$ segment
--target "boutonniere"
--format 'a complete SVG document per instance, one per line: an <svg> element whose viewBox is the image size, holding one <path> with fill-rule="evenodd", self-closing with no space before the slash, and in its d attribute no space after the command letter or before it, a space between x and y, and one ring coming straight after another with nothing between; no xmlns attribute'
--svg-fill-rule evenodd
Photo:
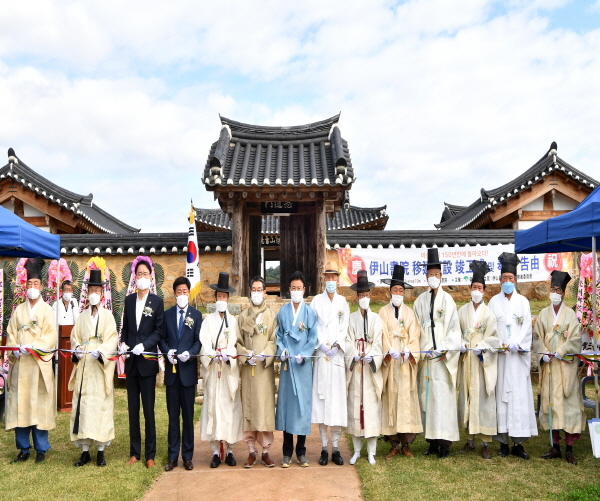
<svg viewBox="0 0 600 501"><path fill-rule="evenodd" d="M143 315L146 316L152 316L153 312L153 309L151 307L147 306L143 309Z"/></svg>
<svg viewBox="0 0 600 501"><path fill-rule="evenodd" d="M521 325L523 324L524 318L523 316L517 316L516 314L512 315L514 316L518 324Z"/></svg>
<svg viewBox="0 0 600 501"><path fill-rule="evenodd" d="M443 308L439 308L436 310L437 316L441 318L444 315L445 311Z"/></svg>
<svg viewBox="0 0 600 501"><path fill-rule="evenodd" d="M401 329L405 329L405 320L403 319L399 319L398 322L401 328Z"/></svg>
<svg viewBox="0 0 600 501"><path fill-rule="evenodd" d="M223 332L224 332L225 338L228 343L230 330L229 328L225 328Z"/></svg>
<svg viewBox="0 0 600 501"><path fill-rule="evenodd" d="M31 318L30 325L33 329L34 328L38 326L38 322L36 318L34 317L32 320Z"/></svg>
<svg viewBox="0 0 600 501"><path fill-rule="evenodd" d="M307 329L306 325L302 322L299 322L298 325L298 329L301 333L302 332L306 330L308 330Z"/></svg>
<svg viewBox="0 0 600 501"><path fill-rule="evenodd" d="M561 330L560 326L558 325L556 325L554 326L553 335L561 335L567 338L569 332L567 328Z"/></svg>
<svg viewBox="0 0 600 501"><path fill-rule="evenodd" d="M189 328L193 328L194 324L194 321L191 317L187 316L184 321L185 325Z"/></svg>
<svg viewBox="0 0 600 501"><path fill-rule="evenodd" d="M344 314L343 311L340 310L338 313L338 323L341 324L342 320Z"/></svg>
<svg viewBox="0 0 600 501"><path fill-rule="evenodd" d="M474 327L475 331L482 333L484 332L486 328L486 324L485 323L477 322Z"/></svg>
<svg viewBox="0 0 600 501"><path fill-rule="evenodd" d="M267 325L262 323L257 325L257 330L258 328L259 333L263 334L266 330L267 329Z"/></svg>

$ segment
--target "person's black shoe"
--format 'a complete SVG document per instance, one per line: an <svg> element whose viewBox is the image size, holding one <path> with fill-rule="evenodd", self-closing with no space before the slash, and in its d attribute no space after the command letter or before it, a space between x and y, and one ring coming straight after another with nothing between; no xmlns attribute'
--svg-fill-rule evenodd
<svg viewBox="0 0 600 501"><path fill-rule="evenodd" d="M525 460L529 460L529 455L526 453L522 444L520 444L514 446L511 451L511 454L517 457L519 457Z"/></svg>
<svg viewBox="0 0 600 501"><path fill-rule="evenodd" d="M45 461L45 453L41 452L37 452L36 456L35 463L41 463Z"/></svg>
<svg viewBox="0 0 600 501"><path fill-rule="evenodd" d="M91 459L89 451L83 451L81 455L79 460L75 463L74 464L75 467L79 467L83 466L91 461Z"/></svg>
<svg viewBox="0 0 600 501"><path fill-rule="evenodd" d="M322 450L318 463L323 466L327 465L329 457L328 452L327 450Z"/></svg>
<svg viewBox="0 0 600 501"><path fill-rule="evenodd" d="M442 459L445 458L449 457L449 447L444 446L440 446L438 456L438 458Z"/></svg>
<svg viewBox="0 0 600 501"><path fill-rule="evenodd" d="M30 453L25 453L21 451L14 460L11 461L10 464L14 463L23 462L28 460L30 456Z"/></svg>
<svg viewBox="0 0 600 501"><path fill-rule="evenodd" d="M98 451L97 454L97 460L96 462L97 466L102 467L106 466L107 465L104 454L104 451Z"/></svg>
<svg viewBox="0 0 600 501"><path fill-rule="evenodd" d="M228 466L232 466L231 467L236 466L236 461L232 453L231 452L226 455L225 462Z"/></svg>
<svg viewBox="0 0 600 501"><path fill-rule="evenodd" d="M214 454L211 461L210 466L210 468L216 468L222 463L218 454Z"/></svg>
<svg viewBox="0 0 600 501"><path fill-rule="evenodd" d="M430 444L429 449L422 454L425 456L430 456L439 455L440 449L439 445L437 444Z"/></svg>
<svg viewBox="0 0 600 501"><path fill-rule="evenodd" d="M332 461L337 465L343 465L344 463L343 459L340 452L338 451L334 451L332 454Z"/></svg>
<svg viewBox="0 0 600 501"><path fill-rule="evenodd" d="M509 454L509 448L508 444L501 443L500 446L500 450L498 453L499 456L503 457L507 457Z"/></svg>

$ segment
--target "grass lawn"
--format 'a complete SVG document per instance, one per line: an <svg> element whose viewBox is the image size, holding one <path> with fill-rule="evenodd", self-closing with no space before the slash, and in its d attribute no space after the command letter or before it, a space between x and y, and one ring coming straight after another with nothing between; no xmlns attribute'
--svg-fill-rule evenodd
<svg viewBox="0 0 600 501"><path fill-rule="evenodd" d="M161 473L167 458L167 438L168 418L166 408L165 387L157 388L155 413L156 417L157 443L156 468L146 469L143 460L131 466L124 465L129 457L129 441L126 391L123 387L115 389L115 428L116 438L105 451L107 466L101 469L95 465L96 449L91 450L92 462L79 469L73 466L80 456L80 449L75 448L69 438L69 425L70 413L57 413L57 427L49 433L49 439L52 446L44 463L38 465L34 463L35 451L26 463L8 464L19 453L15 446L13 431L0 433L0 499L25 501L30 500L40 501L46 499L75 500L131 500L140 499ZM195 421L199 418L201 406L197 405L195 411ZM142 437L144 427L142 418Z"/></svg>

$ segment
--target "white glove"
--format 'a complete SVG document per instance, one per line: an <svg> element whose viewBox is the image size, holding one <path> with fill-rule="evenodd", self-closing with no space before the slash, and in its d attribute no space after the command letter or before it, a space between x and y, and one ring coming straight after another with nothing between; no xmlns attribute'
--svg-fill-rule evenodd
<svg viewBox="0 0 600 501"><path fill-rule="evenodd" d="M319 346L319 350L324 353L327 354L330 350L330 348L324 343L323 343Z"/></svg>
<svg viewBox="0 0 600 501"><path fill-rule="evenodd" d="M372 362L373 358L373 357L369 355L365 355L363 359L365 363L367 363L368 364Z"/></svg>
<svg viewBox="0 0 600 501"><path fill-rule="evenodd" d="M261 354L256 355L256 359L261 362L264 362L266 358L266 354L265 356L264 352L259 353Z"/></svg>
<svg viewBox="0 0 600 501"><path fill-rule="evenodd" d="M400 352L397 351L393 349L390 349L388 353L392 358L392 359L397 360L400 358Z"/></svg>
<svg viewBox="0 0 600 501"><path fill-rule="evenodd" d="M551 359L550 356L551 354L549 353L547 353L543 355L542 359L544 363L549 363Z"/></svg>
<svg viewBox="0 0 600 501"><path fill-rule="evenodd" d="M403 362L405 362L409 360L411 354L409 349L407 348L409 347L405 347L403 354Z"/></svg>
<svg viewBox="0 0 600 501"><path fill-rule="evenodd" d="M188 351L184 351L184 352L176 356L182 362L187 362L190 358L189 352Z"/></svg>
<svg viewBox="0 0 600 501"><path fill-rule="evenodd" d="M327 356L331 358L335 357L335 356L338 352L339 348L337 346L333 346L327 353Z"/></svg>
<svg viewBox="0 0 600 501"><path fill-rule="evenodd" d="M18 350L12 351L13 355L18 359L21 356L20 347L19 345L15 346L20 349Z"/></svg>
<svg viewBox="0 0 600 501"><path fill-rule="evenodd" d="M99 350L95 349L96 350L92 350L90 353L93 358L97 360L99 358L100 354Z"/></svg>
<svg viewBox="0 0 600 501"><path fill-rule="evenodd" d="M509 351L512 353L517 353L519 350L519 348L518 344L514 343L510 343L508 347L509 347Z"/></svg>
<svg viewBox="0 0 600 501"><path fill-rule="evenodd" d="M290 358L287 355L287 349L283 351L280 356L280 360L283 362L287 360L287 358Z"/></svg>
<svg viewBox="0 0 600 501"><path fill-rule="evenodd" d="M219 356L220 356L222 361L225 362L227 362L229 359L228 355L224 352L220 351L222 352L219 352Z"/></svg>
<svg viewBox="0 0 600 501"><path fill-rule="evenodd" d="M20 347L20 353L23 355L30 355L30 354L27 350L27 349L31 349L33 348L31 344L27 344Z"/></svg>
<svg viewBox="0 0 600 501"><path fill-rule="evenodd" d="M473 349L473 353L477 356L481 355L482 351L482 349L478 346L477 346Z"/></svg>
<svg viewBox="0 0 600 501"><path fill-rule="evenodd" d="M247 364L254 366L256 366L256 357L254 356L250 356L252 357L247 358Z"/></svg>
<svg viewBox="0 0 600 501"><path fill-rule="evenodd" d="M119 355L122 355L129 351L129 347L124 343L121 343L118 350Z"/></svg>
<svg viewBox="0 0 600 501"><path fill-rule="evenodd" d="M82 359L85 355L85 353L83 350L82 346L77 346L75 350L76 351L75 355L78 359Z"/></svg>
<svg viewBox="0 0 600 501"><path fill-rule="evenodd" d="M138 356L144 351L144 347L142 343L139 343L131 350L134 355L138 355Z"/></svg>
<svg viewBox="0 0 600 501"><path fill-rule="evenodd" d="M559 359L557 360L562 360L562 356L557 352L555 353L554 354L554 358Z"/></svg>
<svg viewBox="0 0 600 501"><path fill-rule="evenodd" d="M356 354L355 356L354 354L354 361L357 362L360 360L360 355Z"/></svg>
<svg viewBox="0 0 600 501"><path fill-rule="evenodd" d="M460 349L461 354L462 353L466 353L467 351L467 345L466 343L462 343L462 345Z"/></svg>
<svg viewBox="0 0 600 501"><path fill-rule="evenodd" d="M302 356L301 355L297 355L296 354L295 359L297 363L297 364L301 364L303 361L304 360Z"/></svg>

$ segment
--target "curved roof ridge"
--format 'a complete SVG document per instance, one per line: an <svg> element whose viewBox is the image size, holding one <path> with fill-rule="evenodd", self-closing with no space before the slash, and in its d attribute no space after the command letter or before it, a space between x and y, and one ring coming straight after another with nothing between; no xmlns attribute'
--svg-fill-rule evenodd
<svg viewBox="0 0 600 501"><path fill-rule="evenodd" d="M268 136L274 134L290 134L299 135L305 133L323 132L328 134L332 126L339 121L340 113L326 119L319 121L301 125L289 126L269 126L249 124L233 120L219 115L222 125L227 125L231 130L233 137L237 131L241 133L264 134Z"/></svg>

